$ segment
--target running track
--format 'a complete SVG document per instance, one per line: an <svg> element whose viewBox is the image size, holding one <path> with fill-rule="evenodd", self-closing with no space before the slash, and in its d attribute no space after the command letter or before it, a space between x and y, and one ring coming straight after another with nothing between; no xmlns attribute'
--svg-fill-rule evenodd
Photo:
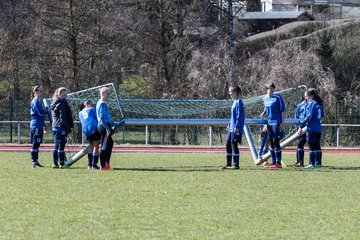
<svg viewBox="0 0 360 240"><path fill-rule="evenodd" d="M220 153L225 154L225 147L221 148L217 147L210 148L202 147L129 147L123 146L125 147L114 147L113 150L114 153ZM8 146L4 145L0 147L0 152L29 152L31 148L31 145L12 146L14 145ZM338 149L332 148L330 149L326 148L322 148L323 152L328 153L345 153L360 154L360 148L348 149ZM52 151L53 147L51 146L41 146L40 151L48 152ZM73 151L78 151L81 149L80 147L66 146L66 150L70 152ZM240 152L250 152L249 148L240 148ZM295 149L284 149L283 152L295 152Z"/></svg>

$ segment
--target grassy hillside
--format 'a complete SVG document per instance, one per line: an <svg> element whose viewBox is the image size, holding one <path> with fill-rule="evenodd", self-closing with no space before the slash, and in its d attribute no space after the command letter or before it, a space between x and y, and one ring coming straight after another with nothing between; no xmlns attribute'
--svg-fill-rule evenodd
<svg viewBox="0 0 360 240"><path fill-rule="evenodd" d="M274 81L281 89L293 85L304 85L317 88L324 99L327 116L331 116L333 120L326 122L358 123L360 112L360 57L360 19L348 19L348 20L300 22L296 22L284 25L276 30L260 33L237 42L236 48L237 54L236 64L240 70L240 84L251 94L258 94L265 91L260 87L268 81Z"/></svg>

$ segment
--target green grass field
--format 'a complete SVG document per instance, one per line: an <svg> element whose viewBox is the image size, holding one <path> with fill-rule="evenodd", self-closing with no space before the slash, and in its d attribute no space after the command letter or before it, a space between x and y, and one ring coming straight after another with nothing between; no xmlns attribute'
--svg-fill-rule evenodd
<svg viewBox="0 0 360 240"><path fill-rule="evenodd" d="M242 154L241 170L236 171L219 169L225 162L223 154L113 154L112 161L113 171L87 171L84 158L74 165L72 169L51 169L50 153L40 153L40 162L47 167L39 169L32 169L28 153L0 153L0 239L358 239L360 231L360 165L359 154L324 154L324 165L323 169L301 170L290 168L279 170L269 170L254 166L249 154ZM294 162L295 154L285 154L284 159L288 165Z"/></svg>

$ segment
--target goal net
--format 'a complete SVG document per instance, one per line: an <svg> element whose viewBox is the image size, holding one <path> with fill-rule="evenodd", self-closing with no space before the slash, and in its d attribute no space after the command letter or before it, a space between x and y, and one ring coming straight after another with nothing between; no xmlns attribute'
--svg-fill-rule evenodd
<svg viewBox="0 0 360 240"><path fill-rule="evenodd" d="M106 87L110 88L110 97L107 103L109 107L111 116L113 120L120 123L116 127L120 128L124 126L126 119L157 119L160 127L162 120L176 119L181 121L182 119L186 120L197 119L205 120L210 119L230 119L230 109L232 105L232 100L228 99L224 100L193 100L155 99L142 99L129 97L129 93L117 92L113 84L109 84L103 85L68 94L68 102L72 109L74 115L74 119L77 119L77 115L80 104L87 100L92 100L95 104L99 98L99 92L102 87ZM259 123L265 123L258 118L264 108L263 99L264 95L243 98L247 122L251 124L249 130L252 137L257 138L259 131ZM278 91L283 97L286 104L286 118L293 118L296 106L302 99L303 94L306 88L305 86L297 86ZM191 136L204 134L201 132L207 129L202 130L200 126L185 126L183 139L188 138ZM80 152L77 147L77 155L81 157L85 155L87 150L83 148ZM81 138L81 128L80 131L74 131L73 138ZM290 135L292 127L288 127L288 135ZM171 129L166 134L173 134ZM179 131L174 134L182 135ZM153 132L159 130L153 128ZM121 97L126 95L126 99ZM76 160L78 158L71 157Z"/></svg>

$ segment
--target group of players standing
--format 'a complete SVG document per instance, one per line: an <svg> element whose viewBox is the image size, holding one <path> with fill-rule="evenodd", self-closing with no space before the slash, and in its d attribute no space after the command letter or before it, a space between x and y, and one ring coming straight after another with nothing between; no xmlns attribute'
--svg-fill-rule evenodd
<svg viewBox="0 0 360 240"><path fill-rule="evenodd" d="M304 94L304 100L296 106L295 118L298 120L296 127L297 132L300 136L297 148L297 162L292 166L301 168L303 167L309 169L322 167L322 152L320 144L322 128L321 125L321 120L324 116L323 104L322 100L314 88L308 88ZM282 149L280 145L280 140L283 139L283 133L285 113L285 104L281 95L275 92L275 84L271 82L265 85L267 92L263 99L264 105L264 110L259 117L267 116L267 123L264 129L259 150L259 157L257 163L258 165L262 164L265 168L278 169L282 168ZM231 109L231 118L227 127L228 134L226 140L226 165L222 169L239 169L239 152L238 145L241 141L245 116L243 103L240 97L241 91L239 86L233 86L229 88L229 94L234 102ZM272 162L271 164L262 158L263 154L263 149L267 142L270 146L270 151ZM309 165L304 166L304 146L307 141L309 148ZM306 125L306 135L301 131Z"/></svg>
<svg viewBox="0 0 360 240"><path fill-rule="evenodd" d="M71 108L68 104L67 99L68 90L63 87L57 88L53 96L51 106L43 106L43 88L39 86L32 87L31 100L31 110L30 133L32 146L31 151L32 168L43 167L38 160L40 144L43 142L43 137L45 126L45 116L49 116L53 134L54 144L54 148L52 152L53 168L64 168L66 160L64 148L67 142L67 137L74 126ZM106 87L100 88L100 98L96 105L96 111L92 106L92 102L89 100L84 102L81 107L78 117L82 125L82 131L84 135L90 143L88 154L88 169L110 170L110 159L113 146L113 141L111 137L114 122L111 118L109 109L106 103L110 95L110 89ZM97 164L100 155L100 168ZM100 140L102 148L99 152Z"/></svg>
<svg viewBox="0 0 360 240"><path fill-rule="evenodd" d="M43 167L38 161L39 147L43 140L45 125L45 116L49 115L51 122L54 141L54 148L52 153L53 163L53 168L59 168L60 161L60 168L64 168L66 159L64 149L67 142L67 137L74 126L71 109L66 100L68 91L64 86L55 90L50 108L43 105L43 87L35 86L32 90L30 133L32 146L31 152L32 168ZM92 106L92 100L85 101L82 105L78 116L82 126L82 132L90 143L88 154L88 169L109 170L113 143L111 136L113 130L114 122L110 116L110 112L106 103L110 95L110 89L104 86L100 91L100 98L96 105L96 111ZM322 151L320 146L321 134L321 120L324 116L323 104L322 100L314 88L308 88L304 94L304 100L297 105L295 116L298 121L296 128L298 135L303 135L299 139L297 150L297 161L293 167L318 168L322 166ZM260 117L267 116L267 122L260 146L258 164L263 164L265 168L281 169L282 151L280 141L283 137L285 104L281 95L275 92L275 83L266 84L267 93L263 99L264 109ZM231 86L228 91L233 103L231 110L231 118L226 129L228 133L226 139L226 165L222 169L239 169L240 161L240 153L237 144L241 144L245 118L244 106L240 97L241 91L240 86ZM264 145L269 144L272 163L270 164L262 158ZM309 145L309 165L304 166L304 146L307 141ZM307 126L306 135L302 133L302 128ZM101 166L97 166L99 155ZM99 151L100 140L102 149Z"/></svg>

